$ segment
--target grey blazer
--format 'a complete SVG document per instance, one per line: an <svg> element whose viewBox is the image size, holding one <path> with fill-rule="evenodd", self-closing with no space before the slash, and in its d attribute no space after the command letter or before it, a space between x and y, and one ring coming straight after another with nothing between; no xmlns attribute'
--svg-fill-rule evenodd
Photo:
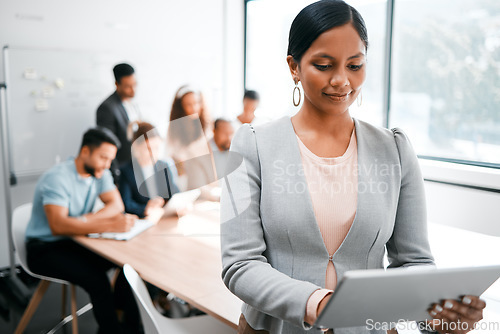
<svg viewBox="0 0 500 334"><path fill-rule="evenodd" d="M221 222L222 278L229 290L243 301L242 312L251 328L269 330L272 334L321 333L304 322L307 299L314 291L325 286L326 267L330 259L317 224L303 169L298 142L289 116L257 127L243 125L233 139L231 150L242 155L242 163L225 179L221 200ZM390 130L373 126L354 118L358 151L358 203L354 221L345 239L332 258L339 282L347 270L375 268L382 268L386 248L391 268L435 264L428 244L424 186L417 158L407 137L397 128ZM334 334L353 333L386 333L361 327L336 329Z"/></svg>

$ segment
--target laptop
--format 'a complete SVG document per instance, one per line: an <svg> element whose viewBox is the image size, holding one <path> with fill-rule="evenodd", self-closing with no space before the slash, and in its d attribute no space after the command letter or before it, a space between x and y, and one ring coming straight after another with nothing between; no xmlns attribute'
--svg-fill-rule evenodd
<svg viewBox="0 0 500 334"><path fill-rule="evenodd" d="M113 239L114 240L126 241L129 240L155 225L154 223L144 219L139 219L135 221L135 222L132 228L127 232L114 232L94 233L88 234L88 237L93 238Z"/></svg>

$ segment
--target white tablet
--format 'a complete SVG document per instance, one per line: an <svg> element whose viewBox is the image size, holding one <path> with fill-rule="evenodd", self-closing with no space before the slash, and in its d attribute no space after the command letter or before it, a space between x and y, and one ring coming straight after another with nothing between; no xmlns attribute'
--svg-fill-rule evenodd
<svg viewBox="0 0 500 334"><path fill-rule="evenodd" d="M314 326L318 328L338 328L364 326L373 326L401 321L420 321L433 318L426 312L432 303L436 303L443 299L458 299L464 295L480 295L500 277L500 265L495 266L439 269L422 266L406 268L363 270L359 270L346 272L323 311L319 316Z"/></svg>

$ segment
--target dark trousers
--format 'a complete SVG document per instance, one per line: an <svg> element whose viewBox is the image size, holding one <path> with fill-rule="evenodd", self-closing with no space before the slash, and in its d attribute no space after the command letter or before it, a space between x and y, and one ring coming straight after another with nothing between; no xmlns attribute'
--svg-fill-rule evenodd
<svg viewBox="0 0 500 334"><path fill-rule="evenodd" d="M131 289L122 272L118 276L113 293L106 271L114 267L114 264L89 250L70 239L65 239L52 242L47 242L32 240L27 243L27 260L29 268L35 273L65 280L82 287L89 295L93 306L93 312L99 327L99 333L121 333L125 327L127 332L136 333L141 332L140 317ZM124 326L119 325L116 308L122 309L124 317Z"/></svg>

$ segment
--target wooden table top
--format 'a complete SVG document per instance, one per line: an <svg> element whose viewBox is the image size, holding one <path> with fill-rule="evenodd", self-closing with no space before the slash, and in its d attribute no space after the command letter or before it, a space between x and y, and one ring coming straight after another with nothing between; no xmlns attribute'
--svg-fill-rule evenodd
<svg viewBox="0 0 500 334"><path fill-rule="evenodd" d="M156 225L128 241L121 241L89 238L83 236L75 237L76 241L98 254L121 266L127 263L131 265L143 279L165 291L172 293L199 309L233 327L237 328L242 302L227 289L223 283L221 276L222 266L221 261L218 211L205 207L204 211L196 210L179 219L175 217L164 218Z"/></svg>

